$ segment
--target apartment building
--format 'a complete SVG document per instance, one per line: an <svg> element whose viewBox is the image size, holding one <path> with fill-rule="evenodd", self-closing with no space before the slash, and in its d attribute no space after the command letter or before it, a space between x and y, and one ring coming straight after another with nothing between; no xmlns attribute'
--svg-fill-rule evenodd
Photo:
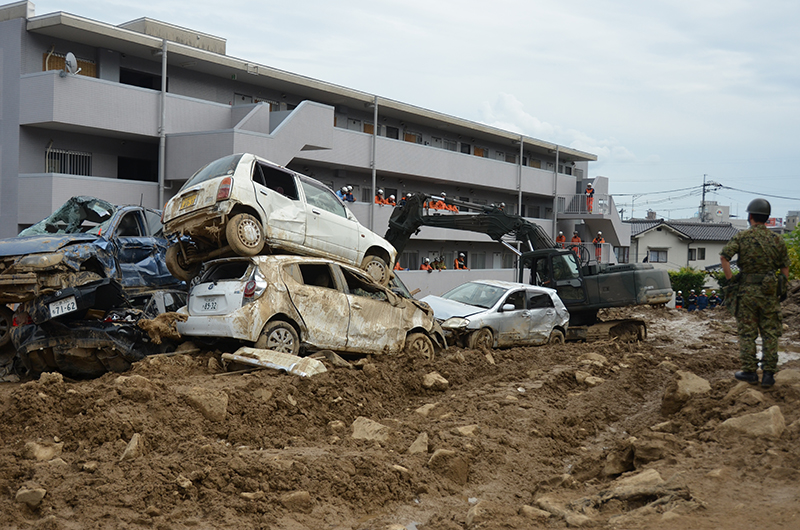
<svg viewBox="0 0 800 530"><path fill-rule="evenodd" d="M597 159L593 154L284 71L226 55L226 39L146 18L115 26L64 12L36 15L33 4L25 1L0 6L0 174L0 236L7 237L44 217L72 195L96 195L118 204L135 203L160 208L201 165L234 152L252 152L317 179L334 189L352 185L357 201L348 205L362 223L383 235L392 208L373 204L373 192L379 188L398 199L408 193L440 194L480 204L505 204L507 211L525 216L553 235L578 231L585 242L602 230L607 244L603 251L606 263L630 243L630 227L620 221L605 178L589 176L589 163ZM464 251L471 269L507 269L514 266L514 253L482 234L424 227L399 259L403 266L415 270L424 257L443 256L450 265L457 254ZM583 193L588 182L596 189L593 207L589 212ZM78 71L68 72L64 62L69 53L76 58Z"/></svg>

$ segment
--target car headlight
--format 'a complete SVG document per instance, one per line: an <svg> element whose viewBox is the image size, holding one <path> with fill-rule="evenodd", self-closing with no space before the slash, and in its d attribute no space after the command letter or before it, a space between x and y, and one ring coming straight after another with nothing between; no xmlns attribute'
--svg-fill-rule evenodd
<svg viewBox="0 0 800 530"><path fill-rule="evenodd" d="M17 267L22 267L38 269L45 269L54 267L61 263L64 257L62 253L47 253L43 254L35 254L22 257L17 263Z"/></svg>
<svg viewBox="0 0 800 530"><path fill-rule="evenodd" d="M454 317L447 320L442 323L442 328L457 329L463 329L468 326L470 321L468 319L459 317Z"/></svg>

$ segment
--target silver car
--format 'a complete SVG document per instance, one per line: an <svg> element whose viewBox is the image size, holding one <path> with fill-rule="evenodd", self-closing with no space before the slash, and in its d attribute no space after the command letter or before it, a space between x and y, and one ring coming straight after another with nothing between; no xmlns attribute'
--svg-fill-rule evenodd
<svg viewBox="0 0 800 530"><path fill-rule="evenodd" d="M568 310L553 289L517 283L491 280L466 282L441 296L426 296L422 300L430 305L448 336L448 342L462 347L477 348L490 348L523 345L540 345L550 343L563 343L569 320Z"/></svg>
<svg viewBox="0 0 800 530"><path fill-rule="evenodd" d="M220 259L206 263L190 293L187 306L178 311L187 316L186 321L176 323L180 335L237 339L261 348L297 355L300 350L330 350L354 353L414 353L430 359L436 352L446 347L445 337L429 306L392 289L379 285L362 270L326 259L286 255Z"/></svg>

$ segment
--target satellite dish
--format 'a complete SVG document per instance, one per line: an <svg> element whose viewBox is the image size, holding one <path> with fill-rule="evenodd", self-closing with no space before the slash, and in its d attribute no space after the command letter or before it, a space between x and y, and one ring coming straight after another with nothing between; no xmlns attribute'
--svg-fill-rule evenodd
<svg viewBox="0 0 800 530"><path fill-rule="evenodd" d="M66 74L74 75L78 74L82 69L78 68L77 61L75 55L71 52L67 52L65 59L65 69L62 73L62 77L66 76Z"/></svg>

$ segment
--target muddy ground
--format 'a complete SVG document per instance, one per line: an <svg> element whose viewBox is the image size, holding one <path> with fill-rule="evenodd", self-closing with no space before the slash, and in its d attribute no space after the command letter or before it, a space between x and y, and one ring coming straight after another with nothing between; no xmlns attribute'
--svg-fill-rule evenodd
<svg viewBox="0 0 800 530"><path fill-rule="evenodd" d="M219 351L147 358L129 372L76 383L48 373L36 381L0 384L0 521L5 529L173 529L218 528L452 530L586 527L684 529L800 528L800 371L800 291L785 303L782 376L772 390L735 382L731 376L737 365L734 320L723 310L694 313L648 308L614 312L642 316L649 324L648 340L633 345L609 342L483 352L453 348L436 360L377 356L306 379L267 370L243 374L223 374Z"/></svg>

